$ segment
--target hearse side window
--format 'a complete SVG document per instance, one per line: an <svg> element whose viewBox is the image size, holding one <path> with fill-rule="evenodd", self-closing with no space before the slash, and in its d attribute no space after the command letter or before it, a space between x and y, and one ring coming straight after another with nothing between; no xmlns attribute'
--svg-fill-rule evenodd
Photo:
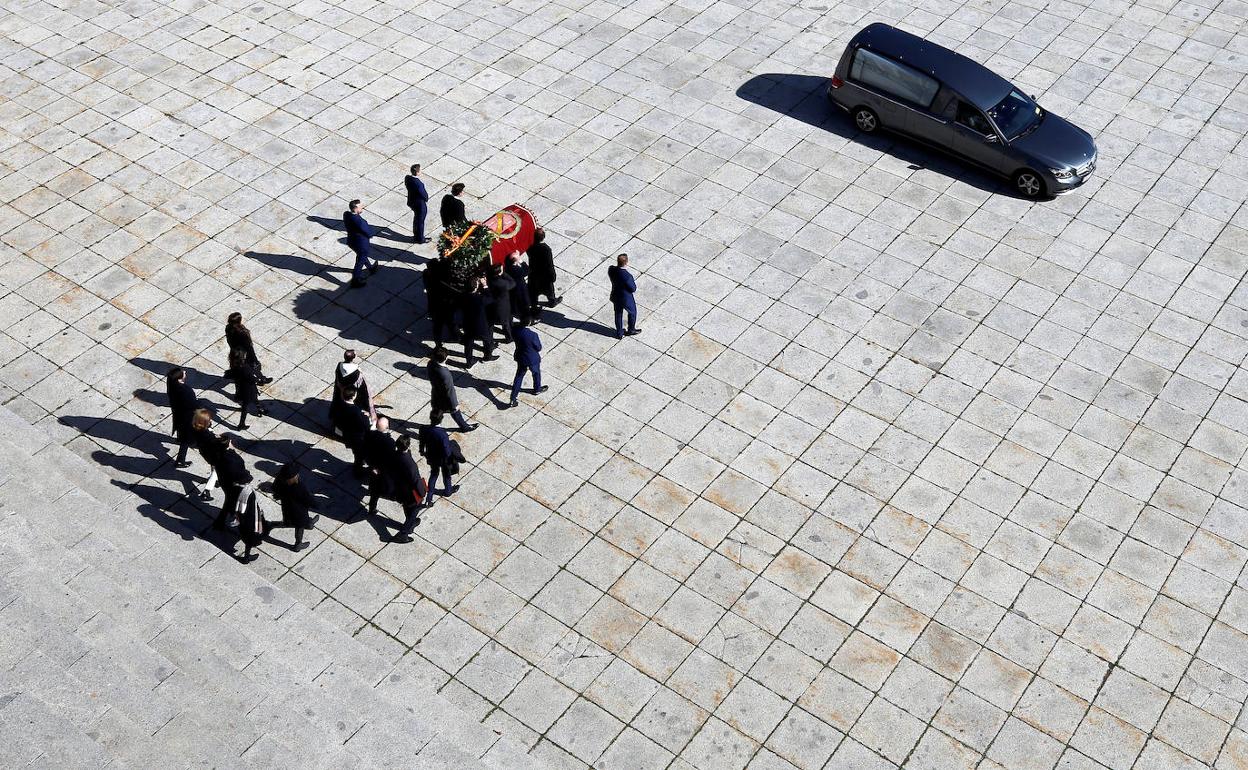
<svg viewBox="0 0 1248 770"><path fill-rule="evenodd" d="M855 52L849 76L854 80L880 90L890 95L926 108L930 105L940 87L938 81L908 66L868 50L859 48Z"/></svg>

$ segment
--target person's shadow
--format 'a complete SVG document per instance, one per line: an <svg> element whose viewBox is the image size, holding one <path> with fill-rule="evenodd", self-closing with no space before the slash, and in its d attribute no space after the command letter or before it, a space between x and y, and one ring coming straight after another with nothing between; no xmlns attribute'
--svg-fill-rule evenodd
<svg viewBox="0 0 1248 770"><path fill-rule="evenodd" d="M540 323L559 329L580 330L590 333L614 337L616 333L614 326L608 326L592 319L576 320L569 318L562 313L549 308L544 308L540 317Z"/></svg>
<svg viewBox="0 0 1248 770"><path fill-rule="evenodd" d="M374 237L381 237L389 240L400 241L406 243L413 243L412 236L403 235L386 225L373 225ZM308 215L307 220L314 223L319 224L329 229L345 233L346 228L341 218L324 217L315 215ZM345 239L341 242L345 243Z"/></svg>
<svg viewBox="0 0 1248 770"><path fill-rule="evenodd" d="M760 108L747 107L743 114L769 124L775 119L771 113L779 113L839 136L892 155L907 162L911 170L927 169L958 180L978 189L994 193L1014 194L1011 188L995 177L955 158L925 148L911 141L899 141L897 135L886 133L864 134L857 130L848 116L830 102L825 94L829 77L789 73L765 73L753 77L737 88L736 96Z"/></svg>

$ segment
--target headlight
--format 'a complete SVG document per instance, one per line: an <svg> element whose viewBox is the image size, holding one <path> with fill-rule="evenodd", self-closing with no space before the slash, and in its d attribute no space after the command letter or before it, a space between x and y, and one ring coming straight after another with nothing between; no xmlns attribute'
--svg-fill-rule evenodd
<svg viewBox="0 0 1248 770"><path fill-rule="evenodd" d="M1076 172L1072 169L1050 169L1050 171L1057 180L1065 180L1073 178Z"/></svg>

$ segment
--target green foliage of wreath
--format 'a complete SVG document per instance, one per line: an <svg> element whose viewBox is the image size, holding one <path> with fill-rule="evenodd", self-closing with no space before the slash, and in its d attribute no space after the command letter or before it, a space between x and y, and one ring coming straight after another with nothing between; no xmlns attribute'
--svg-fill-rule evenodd
<svg viewBox="0 0 1248 770"><path fill-rule="evenodd" d="M468 222L456 222L449 227L438 237L437 250L440 256L445 256L450 252L450 280L466 291L482 275L491 258L491 249L496 236L490 229L478 223ZM455 240L461 240L470 229L472 233L455 248Z"/></svg>

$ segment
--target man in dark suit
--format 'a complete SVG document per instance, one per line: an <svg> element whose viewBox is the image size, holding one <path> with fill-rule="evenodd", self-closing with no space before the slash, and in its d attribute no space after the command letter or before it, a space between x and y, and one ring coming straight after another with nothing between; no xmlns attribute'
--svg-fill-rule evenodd
<svg viewBox="0 0 1248 770"><path fill-rule="evenodd" d="M243 460L234 448L234 436L227 433L220 436L221 446L217 471L219 484L224 491L224 497L220 511L213 525L214 529L224 530L230 517L235 513L242 488L253 480Z"/></svg>
<svg viewBox="0 0 1248 770"><path fill-rule="evenodd" d="M460 198L465 188L465 183L457 182L452 185L451 192L443 197L441 201L440 212L443 229L448 228L452 223L467 221L465 205Z"/></svg>
<svg viewBox="0 0 1248 770"><path fill-rule="evenodd" d="M374 428L367 433L364 441L366 458L370 469L368 510L370 515L375 515L379 498L387 498L393 496L394 478L398 470L399 455L394 438L388 431L388 419L380 415L376 420Z"/></svg>
<svg viewBox="0 0 1248 770"><path fill-rule="evenodd" d="M553 307L559 304L563 298L555 294L556 272L553 260L553 253L550 247L545 241L545 232L543 228L537 227L534 234L534 242L527 251L530 269L529 279L529 290L532 302L536 305L540 296L546 296L548 306Z"/></svg>
<svg viewBox="0 0 1248 770"><path fill-rule="evenodd" d="M356 403L358 391L349 387L343 392L340 400L334 403L331 407L335 411L331 418L334 426L341 434L342 441L353 452L353 472L358 476L364 476L367 456L365 440L369 430L369 419L367 413Z"/></svg>
<svg viewBox="0 0 1248 770"><path fill-rule="evenodd" d="M460 411L452 373L445 365L449 353L439 345L430 356L427 371L431 386L431 406L430 423L438 426L445 414L449 413L461 432L470 432L477 428L478 424L469 424Z"/></svg>
<svg viewBox="0 0 1248 770"><path fill-rule="evenodd" d="M456 325L455 315L458 298L455 291L449 286L450 268L449 260L440 257L430 261L422 275L427 301L427 310L431 321L434 344L440 345L447 340L459 340L461 332Z"/></svg>
<svg viewBox="0 0 1248 770"><path fill-rule="evenodd" d="M501 327L505 343L512 343L512 312L511 297L516 284L512 277L506 273L501 265L491 267L487 282L487 286L492 302L493 314L496 321Z"/></svg>
<svg viewBox="0 0 1248 770"><path fill-rule="evenodd" d="M617 256L617 265L608 268L608 274L611 284L610 299L613 305L616 331L616 338L622 338L625 334L632 335L640 333L641 329L636 327L637 310L633 295L636 289L635 280L627 269L628 257L625 253ZM626 311L628 316L628 328L626 333L623 324L623 316Z"/></svg>
<svg viewBox="0 0 1248 770"><path fill-rule="evenodd" d="M507 275L511 277L515 285L511 291L511 311L523 325L530 323L535 317L528 286L529 265L520 261L520 252L514 251L505 259L504 268Z"/></svg>
<svg viewBox="0 0 1248 770"><path fill-rule="evenodd" d="M548 390L548 386L542 385L540 366L542 345L537 333L530 328L526 322L521 321L521 325L514 331L515 350L513 356L517 366L510 397L509 406L514 407L518 405L518 395L521 389L526 372L531 372L533 377L533 393L538 394Z"/></svg>
<svg viewBox="0 0 1248 770"><path fill-rule="evenodd" d="M362 216L363 207L360 199L350 201L348 211L344 212L343 220L347 235L347 244L355 252L356 260L353 269L351 287L362 287L367 284L363 273L366 268L370 274L375 273L378 267L375 261L370 261L371 249L370 239L375 234L373 229Z"/></svg>
<svg viewBox="0 0 1248 770"><path fill-rule="evenodd" d="M486 307L488 300L488 294L484 279L481 279L473 291L462 295L461 302L463 313L464 334L463 339L466 366L471 367L474 363L474 341L480 341L483 349L483 358L487 361L497 360L492 330L486 316Z"/></svg>
<svg viewBox="0 0 1248 770"><path fill-rule="evenodd" d="M405 516L403 525L391 541L398 543L409 543L413 541L412 534L421 521L420 512L422 504L431 504L428 494L428 489L422 477L417 463L410 453L411 437L404 434L397 439L398 463L395 480L396 496L402 504Z"/></svg>
<svg viewBox="0 0 1248 770"><path fill-rule="evenodd" d="M407 205L413 212L413 236L414 242L420 244L427 243L431 240L425 236L425 221L428 210L427 204L429 196L426 188L419 176L421 169L420 164L413 164L410 169L410 174L405 177L405 186L407 194Z"/></svg>
<svg viewBox="0 0 1248 770"><path fill-rule="evenodd" d="M449 496L459 489L459 485L452 485L452 476L457 470L457 465L464 460L451 441L446 430L438 426L426 425L420 427L418 433L420 453L430 465L430 473L428 481L427 506L432 506L437 479L441 474L444 481L443 496Z"/></svg>
<svg viewBox="0 0 1248 770"><path fill-rule="evenodd" d="M187 459L187 454L190 447L197 442L192 426L192 419L198 406L197 395L188 383L186 370L181 367L174 367L167 376L167 392L172 413L172 432L177 438L179 447L174 466L179 469L189 467L191 463Z"/></svg>

